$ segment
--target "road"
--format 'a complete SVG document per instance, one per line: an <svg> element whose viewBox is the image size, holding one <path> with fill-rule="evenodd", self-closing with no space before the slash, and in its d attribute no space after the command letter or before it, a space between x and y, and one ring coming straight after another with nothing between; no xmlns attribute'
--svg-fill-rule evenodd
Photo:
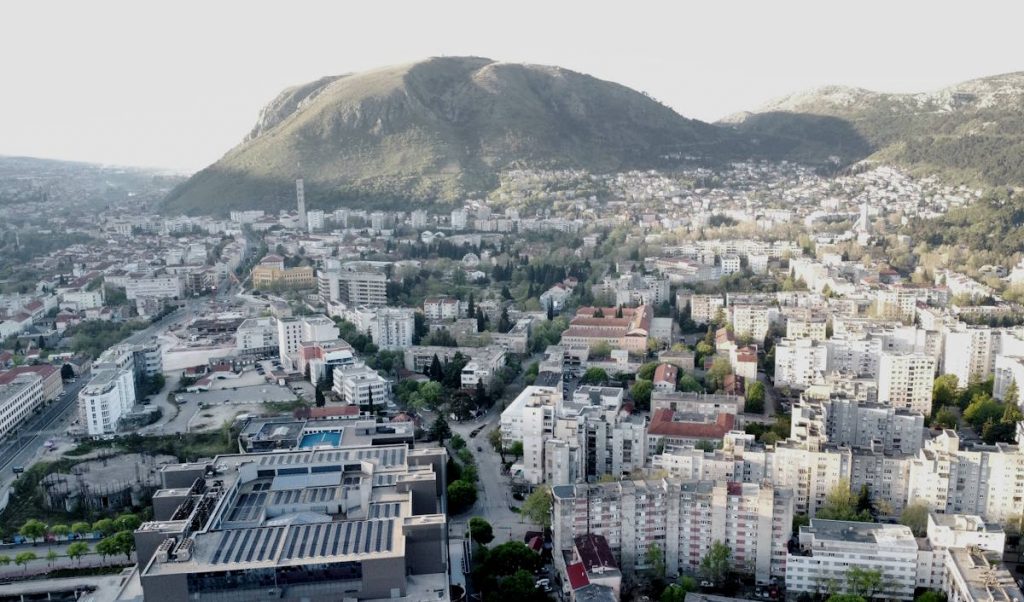
<svg viewBox="0 0 1024 602"><path fill-rule="evenodd" d="M44 407L42 411L29 417L18 429L18 435L5 441L0 450L0 474L6 473L9 467L18 466L28 466L30 460L41 451L47 438L65 433L75 413L78 392L87 382L85 375L66 388L58 399Z"/></svg>

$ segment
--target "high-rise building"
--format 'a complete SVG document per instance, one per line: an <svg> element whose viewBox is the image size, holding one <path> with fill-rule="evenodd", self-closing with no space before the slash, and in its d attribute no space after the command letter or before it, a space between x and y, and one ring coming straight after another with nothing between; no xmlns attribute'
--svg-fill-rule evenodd
<svg viewBox="0 0 1024 602"><path fill-rule="evenodd" d="M304 194L304 185L302 177L301 178L296 179L296 192L299 229L304 231L308 229L307 217Z"/></svg>
<svg viewBox="0 0 1024 602"><path fill-rule="evenodd" d="M375 344L382 349L403 349L412 345L415 322L413 309L407 308L393 308L383 307L378 309L370 328L370 334Z"/></svg>
<svg viewBox="0 0 1024 602"><path fill-rule="evenodd" d="M88 433L93 436L116 433L120 418L131 410L136 400L134 373L131 367L126 368L106 368L95 371L89 382L79 393L79 416Z"/></svg>
<svg viewBox="0 0 1024 602"><path fill-rule="evenodd" d="M931 412L932 400L932 392L935 374L935 358L922 353L882 353L879 363L878 384L878 399L879 403L901 409L909 409L928 416Z"/></svg>
<svg viewBox="0 0 1024 602"><path fill-rule="evenodd" d="M33 373L19 374L9 383L0 385L0 437L5 435L17 426L38 407L44 402L43 387L43 379L38 375Z"/></svg>

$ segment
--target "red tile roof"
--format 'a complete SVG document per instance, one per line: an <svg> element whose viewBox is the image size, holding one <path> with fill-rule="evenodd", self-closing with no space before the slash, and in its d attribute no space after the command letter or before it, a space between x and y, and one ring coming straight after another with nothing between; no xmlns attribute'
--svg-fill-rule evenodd
<svg viewBox="0 0 1024 602"><path fill-rule="evenodd" d="M310 419L347 416L358 415L360 410L358 405L351 405L349 406L315 407L310 409Z"/></svg>
<svg viewBox="0 0 1024 602"><path fill-rule="evenodd" d="M7 371L0 374L0 384L6 384L12 382L18 375L22 374L31 373L38 374L44 381L59 370L54 366L47 364L38 364L36 365L17 366Z"/></svg>
<svg viewBox="0 0 1024 602"><path fill-rule="evenodd" d="M648 430L648 434L652 435L676 437L701 438L709 439L722 437L735 426L735 415L720 412L715 423L705 423L674 421L675 412L667 407L654 412Z"/></svg>
<svg viewBox="0 0 1024 602"><path fill-rule="evenodd" d="M578 562L577 563L569 564L566 568L567 577L572 590L577 590L590 584L590 581L587 575L586 570L582 563Z"/></svg>
<svg viewBox="0 0 1024 602"><path fill-rule="evenodd" d="M674 385L678 377L678 368L673 365L664 363L659 365L658 365L655 371L653 380L655 383L662 382L668 382Z"/></svg>

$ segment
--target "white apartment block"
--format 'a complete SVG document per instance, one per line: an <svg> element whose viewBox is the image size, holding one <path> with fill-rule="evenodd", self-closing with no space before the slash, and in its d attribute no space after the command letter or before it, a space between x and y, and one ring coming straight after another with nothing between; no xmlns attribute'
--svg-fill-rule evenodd
<svg viewBox="0 0 1024 602"><path fill-rule="evenodd" d="M1024 371L1024 357L1003 355L996 355L994 377L993 396L1001 401L1005 400L1006 393L1012 383L1016 383L1018 390L1018 404L1024 407Z"/></svg>
<svg viewBox="0 0 1024 602"><path fill-rule="evenodd" d="M741 270L741 261L739 256L730 254L731 255L725 255L721 257L721 273L723 276L738 272Z"/></svg>
<svg viewBox="0 0 1024 602"><path fill-rule="evenodd" d="M271 317L262 317L260 318L250 318L243 321L236 330L236 350L243 355L271 353L278 348L278 331L276 320Z"/></svg>
<svg viewBox="0 0 1024 602"><path fill-rule="evenodd" d="M952 374L957 376L960 386L965 388L970 382L987 379L994 368L996 339L998 335L986 326L966 326L960 325L957 330L946 332L943 350L942 374Z"/></svg>
<svg viewBox="0 0 1024 602"><path fill-rule="evenodd" d="M527 386L509 405L501 414L500 425L503 446L507 448L517 441L523 443L522 477L531 484L543 483L545 477L544 442L553 436L556 406L561 397L561 392L552 387Z"/></svg>
<svg viewBox="0 0 1024 602"><path fill-rule="evenodd" d="M935 376L936 363L934 358L922 353L882 353L879 362L878 385L878 399L879 403L897 408L912 410L928 416L931 412L933 383Z"/></svg>
<svg viewBox="0 0 1024 602"><path fill-rule="evenodd" d="M898 287L893 287L886 289L879 289L876 293L875 302L877 316L884 319L893 319L908 322L913 321L916 314L916 307L919 299L923 300L926 295L925 289L914 289Z"/></svg>
<svg viewBox="0 0 1024 602"><path fill-rule="evenodd" d="M794 339L782 338L775 348L775 386L786 386L795 388L804 389L821 380L827 368L827 347L810 339Z"/></svg>
<svg viewBox="0 0 1024 602"><path fill-rule="evenodd" d="M43 378L37 374L20 374L12 382L5 384L0 384L0 438L4 437L14 429L44 401Z"/></svg>
<svg viewBox="0 0 1024 602"><path fill-rule="evenodd" d="M959 439L953 431L945 431L925 445L910 464L907 499L922 502L938 513L954 514L959 513L980 515L983 520L998 522L1019 514L1024 503L1024 454L1020 448L1004 444L990 445L977 445L969 449L960 449Z"/></svg>
<svg viewBox="0 0 1024 602"><path fill-rule="evenodd" d="M410 216L410 226L415 229L421 229L426 227L428 223L428 217L427 212L421 209L411 211Z"/></svg>
<svg viewBox="0 0 1024 602"><path fill-rule="evenodd" d="M134 300L141 297L146 298L175 299L183 296L183 283L180 276L172 275L129 279L126 284L126 296L128 300Z"/></svg>
<svg viewBox="0 0 1024 602"><path fill-rule="evenodd" d="M734 336L738 338L747 337L759 344L765 339L771 325L778 317L778 308L760 305L732 305L729 309L729 318L733 328Z"/></svg>
<svg viewBox="0 0 1024 602"><path fill-rule="evenodd" d="M454 230L462 230L466 229L468 221L468 215L466 209L456 209L451 211L450 217L451 227Z"/></svg>
<svg viewBox="0 0 1024 602"><path fill-rule="evenodd" d="M859 337L849 334L844 334L830 339L824 342L827 352L827 371L832 372L838 372L850 374L860 377L878 378L879 362L883 347L881 339L872 337Z"/></svg>
<svg viewBox="0 0 1024 602"><path fill-rule="evenodd" d="M706 324L711 322L717 315L719 310L724 310L725 306L725 299L720 295L693 295L690 297L691 319L698 324Z"/></svg>
<svg viewBox="0 0 1024 602"><path fill-rule="evenodd" d="M826 444L868 449L878 446L886 453L915 454L923 447L924 431L924 418L920 413L898 409L890 406L841 398L823 400L802 399L792 407L790 439L811 448Z"/></svg>
<svg viewBox="0 0 1024 602"><path fill-rule="evenodd" d="M786 557L786 587L789 592L823 593L831 581L842 590L846 585L848 571L853 567L880 572L885 586L884 596L889 599L912 600L917 582L918 546L909 526L812 519L809 525L800 527L799 540L800 552Z"/></svg>
<svg viewBox="0 0 1024 602"><path fill-rule="evenodd" d="M362 306L382 306L387 305L387 278L385 274L378 272L335 270L321 270L317 275L318 295L323 303L334 302L344 303L347 307Z"/></svg>
<svg viewBox="0 0 1024 602"><path fill-rule="evenodd" d="M831 449L825 448L818 450L803 448L788 442L781 442L775 446L768 463L768 480L777 487L792 490L794 495L794 512L814 516L816 512L824 503L827 494L843 481L851 479L852 455L850 449Z"/></svg>
<svg viewBox="0 0 1024 602"><path fill-rule="evenodd" d="M825 341L827 337L827 319L824 314L816 314L800 311L786 314L786 338L795 339L811 339L817 341Z"/></svg>
<svg viewBox="0 0 1024 602"><path fill-rule="evenodd" d="M623 571L631 573L648 569L646 558L647 552L655 544L662 550L668 575L697 573L702 559L715 541L725 543L732 551L730 562L733 571L754 576L758 583L768 583L772 576L781 577L785 572L786 544L791 528L793 504L790 492L766 484L663 479L643 481L624 481L602 484L560 485L553 487L553 510L552 533L556 556L571 548L574 538L588 533L604 536Z"/></svg>
<svg viewBox="0 0 1024 602"><path fill-rule="evenodd" d="M116 433L120 418L131 410L136 400L134 373L131 367L107 368L95 371L88 384L80 390L78 398L79 416L89 435L94 436Z"/></svg>
<svg viewBox="0 0 1024 602"><path fill-rule="evenodd" d="M424 314L428 320L451 320L458 319L461 315L461 302L457 299L450 297L429 297L424 302Z"/></svg>
<svg viewBox="0 0 1024 602"><path fill-rule="evenodd" d="M339 331L332 319L322 316L289 317L277 320L277 336L278 352L283 367L290 370L295 370L298 366L300 343L330 341L338 338Z"/></svg>
<svg viewBox="0 0 1024 602"><path fill-rule="evenodd" d="M413 309L403 308L379 308L376 313L371 330L371 337L376 345L382 349L402 349L412 345L415 321Z"/></svg>
<svg viewBox="0 0 1024 602"><path fill-rule="evenodd" d="M85 290L64 292L60 295L61 301L61 307L71 307L78 311L102 307L104 302L103 291L103 286L97 289L90 291Z"/></svg>
<svg viewBox="0 0 1024 602"><path fill-rule="evenodd" d="M347 405L368 405L372 402L375 406L381 406L390 402L389 383L375 371L364 364L359 363L351 366L339 366L335 368L333 378L334 382L333 390Z"/></svg>

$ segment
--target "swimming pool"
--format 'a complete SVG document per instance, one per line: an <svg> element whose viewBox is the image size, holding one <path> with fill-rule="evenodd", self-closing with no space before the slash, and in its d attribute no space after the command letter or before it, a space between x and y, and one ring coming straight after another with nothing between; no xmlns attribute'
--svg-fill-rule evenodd
<svg viewBox="0 0 1024 602"><path fill-rule="evenodd" d="M300 444L300 448L310 448L320 446L330 446L335 447L340 444L341 434L337 432L320 432L303 435Z"/></svg>

